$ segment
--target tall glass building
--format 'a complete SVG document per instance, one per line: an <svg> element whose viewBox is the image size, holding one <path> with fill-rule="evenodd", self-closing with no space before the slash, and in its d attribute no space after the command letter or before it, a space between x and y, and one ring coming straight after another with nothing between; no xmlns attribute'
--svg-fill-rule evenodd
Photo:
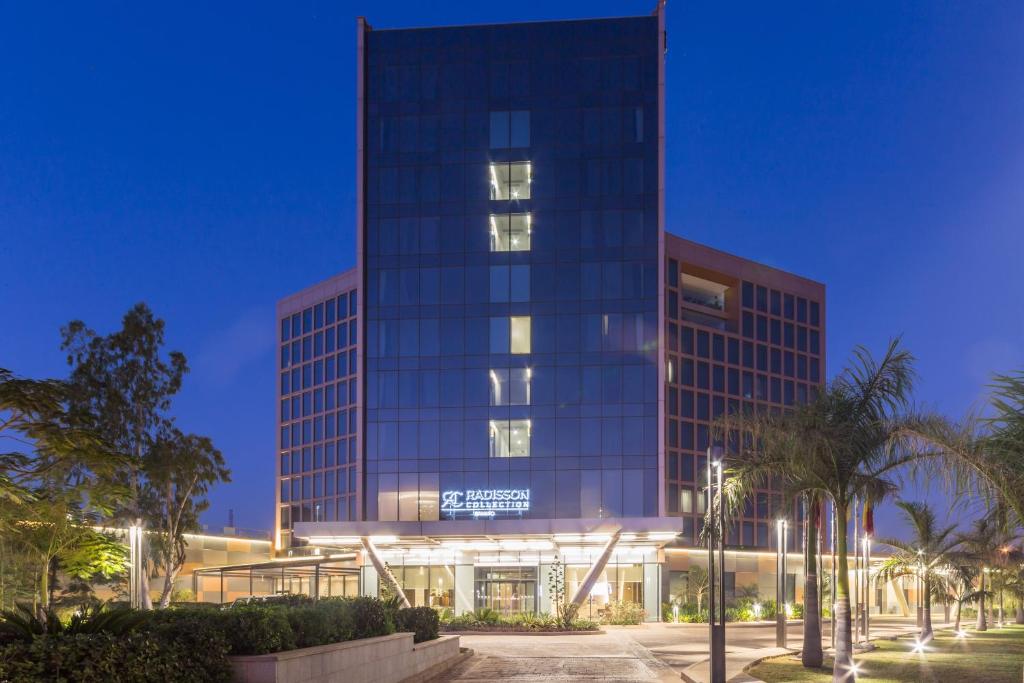
<svg viewBox="0 0 1024 683"><path fill-rule="evenodd" d="M728 408L784 406L807 395L822 376L824 288L815 283L664 235L664 21L662 4L650 17L376 31L361 19L358 25L358 267L280 302L278 546L282 552L328 552L361 568L360 592L376 595L380 581L396 581L411 602L464 610L547 611L547 574L556 557L567 566L567 582L595 617L610 601L637 602L653 619L684 581L703 502L700 479L710 420ZM733 548L772 548L762 529L778 498L768 490L736 528ZM775 300L804 311L803 326L788 322ZM789 339L803 339L802 354L784 349Z"/></svg>

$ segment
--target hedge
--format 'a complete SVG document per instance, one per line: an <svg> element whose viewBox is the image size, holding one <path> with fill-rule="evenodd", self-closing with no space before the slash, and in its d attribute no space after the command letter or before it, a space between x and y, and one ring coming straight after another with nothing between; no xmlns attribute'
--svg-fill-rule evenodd
<svg viewBox="0 0 1024 683"><path fill-rule="evenodd" d="M209 608L170 609L157 611L131 631L118 635L109 632L45 635L0 646L0 681L7 683L26 683L45 680L63 683L142 683L172 681L186 683L231 681L230 655L262 654L385 635L395 632L396 625L403 631L413 631L415 643L438 637L438 614L430 608L401 609L391 615L381 601L372 597L292 600L287 604L257 604L221 610Z"/></svg>

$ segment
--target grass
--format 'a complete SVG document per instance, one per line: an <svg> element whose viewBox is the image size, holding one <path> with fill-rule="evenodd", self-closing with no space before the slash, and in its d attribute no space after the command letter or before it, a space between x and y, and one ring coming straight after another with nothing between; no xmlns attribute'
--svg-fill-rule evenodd
<svg viewBox="0 0 1024 683"><path fill-rule="evenodd" d="M1024 664L1024 626L1011 625L1000 629L996 628L985 632L968 631L966 638L959 639L948 630L936 631L936 636L923 653L912 653L914 639L902 638L896 641L876 640L877 650L857 656L855 660L862 668L858 680L880 683L906 683L916 681L932 683L965 683L969 681L985 681L989 683L1020 683ZM798 657L787 656L765 662L751 669L750 674L768 683L815 683L832 681L831 659L827 659L822 669L806 669L801 666Z"/></svg>

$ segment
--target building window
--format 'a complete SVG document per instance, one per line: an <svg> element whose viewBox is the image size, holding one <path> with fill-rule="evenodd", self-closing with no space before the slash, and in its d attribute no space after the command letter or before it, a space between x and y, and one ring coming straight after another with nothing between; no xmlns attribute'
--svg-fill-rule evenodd
<svg viewBox="0 0 1024 683"><path fill-rule="evenodd" d="M532 373L529 368L517 368L507 369L490 369L491 389L490 406L530 405L530 384Z"/></svg>
<svg viewBox="0 0 1024 683"><path fill-rule="evenodd" d="M529 354L531 351L531 318L528 316L514 316L510 318L510 353L515 354Z"/></svg>
<svg viewBox="0 0 1024 683"><path fill-rule="evenodd" d="M531 166L529 162L520 162L516 163L491 163L489 167L491 188L489 197L493 200L517 200L530 198Z"/></svg>
<svg viewBox="0 0 1024 683"><path fill-rule="evenodd" d="M517 148L522 148L530 146L530 112L523 110L515 111L490 111L490 148L494 149Z"/></svg>
<svg viewBox="0 0 1024 683"><path fill-rule="evenodd" d="M531 247L531 215L527 213L521 214L490 215L490 248L491 252L512 251L528 251Z"/></svg>
<svg viewBox="0 0 1024 683"><path fill-rule="evenodd" d="M529 420L491 420L489 424L490 440L490 458L530 457L530 448L531 426Z"/></svg>

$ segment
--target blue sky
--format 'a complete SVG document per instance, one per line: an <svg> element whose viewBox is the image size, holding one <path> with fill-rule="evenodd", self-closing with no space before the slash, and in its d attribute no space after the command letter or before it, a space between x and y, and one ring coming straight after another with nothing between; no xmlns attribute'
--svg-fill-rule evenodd
<svg viewBox="0 0 1024 683"><path fill-rule="evenodd" d="M215 492L207 523L221 527L232 508L239 526L268 528L272 525L274 401L274 301L354 264L354 172L355 16L363 14L378 28L644 14L653 2L380 3L308 1L285 3L6 3L0 11L0 365L32 377L66 374L57 329L73 317L109 332L133 303L146 300L167 323L169 345L186 353L193 369L174 408L182 428L211 435L230 460L236 482ZM858 342L877 350L899 333L919 359L919 401L956 415L977 403L991 371L1024 368L1024 39L1024 4L1016 2L668 3L666 227L677 234L819 280L828 285L828 365L835 371ZM883 511L880 533L900 531Z"/></svg>

